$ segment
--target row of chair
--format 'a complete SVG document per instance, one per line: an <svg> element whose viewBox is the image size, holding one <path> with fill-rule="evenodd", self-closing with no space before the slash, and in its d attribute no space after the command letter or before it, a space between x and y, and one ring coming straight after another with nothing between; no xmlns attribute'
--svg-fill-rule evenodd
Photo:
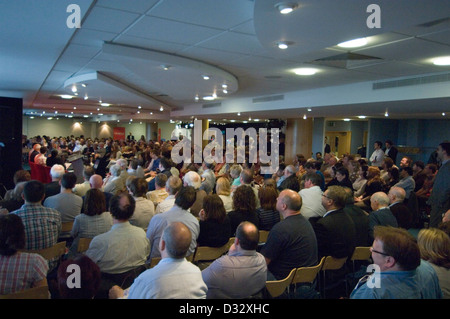
<svg viewBox="0 0 450 319"><path fill-rule="evenodd" d="M319 287L322 298L326 298L325 292L326 280L325 272L331 270L339 270L346 264L348 257L341 258L337 258L330 256L322 257L322 258L316 266L295 268L291 270L290 274L285 278L280 280L268 281L266 283L266 288L270 295L274 298L281 296L291 285L302 284L313 284L317 277L319 283ZM369 260L371 256L370 247L356 247L351 257L352 267L352 271L355 272L355 261L365 261Z"/></svg>

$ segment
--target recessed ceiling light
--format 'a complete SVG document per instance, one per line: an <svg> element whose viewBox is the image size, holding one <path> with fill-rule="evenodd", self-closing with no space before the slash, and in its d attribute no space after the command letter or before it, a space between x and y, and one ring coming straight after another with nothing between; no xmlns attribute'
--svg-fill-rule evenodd
<svg viewBox="0 0 450 319"><path fill-rule="evenodd" d="M74 97L71 95L60 95L61 98L66 99L71 99Z"/></svg>
<svg viewBox="0 0 450 319"><path fill-rule="evenodd" d="M367 117L363 115L359 116L358 117L358 118L363 119L364 119Z"/></svg>
<svg viewBox="0 0 450 319"><path fill-rule="evenodd" d="M442 116L445 116L447 114L444 112L443 111Z"/></svg>
<svg viewBox="0 0 450 319"><path fill-rule="evenodd" d="M345 118L342 120L347 122L351 120L347 118L346 118Z"/></svg>
<svg viewBox="0 0 450 319"><path fill-rule="evenodd" d="M276 3L275 8L282 14L288 14L295 10L297 8L297 4L293 3L286 2Z"/></svg>
<svg viewBox="0 0 450 319"><path fill-rule="evenodd" d="M278 48L283 50L288 48L290 46L285 42L280 42L276 45L278 45Z"/></svg>
<svg viewBox="0 0 450 319"><path fill-rule="evenodd" d="M72 92L75 92L73 93L77 92L77 88L74 84L73 86L72 88Z"/></svg>
<svg viewBox="0 0 450 319"><path fill-rule="evenodd" d="M310 112L313 110L310 108L308 108L307 111Z"/></svg>
<svg viewBox="0 0 450 319"><path fill-rule="evenodd" d="M202 76L204 80L208 80L211 78L207 75L202 75Z"/></svg>
<svg viewBox="0 0 450 319"><path fill-rule="evenodd" d="M433 64L440 66L450 65L450 56L443 56L445 57L441 57L433 59Z"/></svg>
<svg viewBox="0 0 450 319"><path fill-rule="evenodd" d="M104 107L108 107L112 104L106 103L101 103L100 105Z"/></svg>
<svg viewBox="0 0 450 319"><path fill-rule="evenodd" d="M368 43L367 38L357 38L359 39L355 39L343 42L338 44L339 47L348 48L353 48L365 46Z"/></svg>
<svg viewBox="0 0 450 319"><path fill-rule="evenodd" d="M164 112L164 109L162 105L160 108L161 113L163 110Z"/></svg>
<svg viewBox="0 0 450 319"><path fill-rule="evenodd" d="M318 71L317 69L311 68L299 68L292 71L295 73L295 74L304 76L313 75L317 73Z"/></svg>
<svg viewBox="0 0 450 319"><path fill-rule="evenodd" d="M214 96L204 96L203 99L204 100L210 101L215 99Z"/></svg>

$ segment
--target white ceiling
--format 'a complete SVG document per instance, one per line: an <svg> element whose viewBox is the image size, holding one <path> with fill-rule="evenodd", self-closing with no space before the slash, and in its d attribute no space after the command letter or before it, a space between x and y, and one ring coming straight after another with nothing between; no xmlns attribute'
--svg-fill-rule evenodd
<svg viewBox="0 0 450 319"><path fill-rule="evenodd" d="M387 109L391 118L443 118L442 112L450 112L450 66L436 66L431 63L432 58L450 55L450 1L446 0L320 0L297 0L298 9L286 16L278 13L274 6L279 0L72 0L0 0L0 96L24 98L24 112L66 115L73 112L75 116L89 115L91 120L138 120L209 118L289 118L301 116L354 119L359 115L382 118ZM75 2L81 7L81 29L69 29L65 22L72 12L67 12L68 5ZM368 29L366 22L370 14L366 9L370 3L379 4L381 11L381 28ZM349 51L336 46L340 42L366 36L370 42L366 46ZM313 76L303 77L292 73L293 68L315 67L320 71ZM347 56L347 52L367 56L374 59L328 59L337 56ZM75 83L79 96L71 100L62 100L59 95L70 94ZM275 44L282 40L294 43L286 50L279 50ZM203 101L202 96L217 94L215 101ZM390 82L389 88L373 89L381 82ZM109 107L100 106L98 100L109 103ZM222 92L222 84L227 84L227 95ZM204 81L201 75L210 75L210 80Z"/></svg>

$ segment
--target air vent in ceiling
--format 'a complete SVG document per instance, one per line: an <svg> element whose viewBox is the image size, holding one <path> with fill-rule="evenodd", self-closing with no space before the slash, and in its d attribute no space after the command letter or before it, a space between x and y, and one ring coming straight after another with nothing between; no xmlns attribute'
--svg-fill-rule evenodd
<svg viewBox="0 0 450 319"><path fill-rule="evenodd" d="M257 103L268 102L275 101L284 100L284 95L276 95L272 96L262 97L257 98L253 98L253 103Z"/></svg>
<svg viewBox="0 0 450 319"><path fill-rule="evenodd" d="M207 103L202 105L202 108L206 108L219 107L221 106L221 102L216 102L212 103Z"/></svg>
<svg viewBox="0 0 450 319"><path fill-rule="evenodd" d="M424 76L411 78L389 81L373 83L373 90L400 87L416 85L428 84L442 82L450 81L450 73L445 73L447 74L443 74Z"/></svg>

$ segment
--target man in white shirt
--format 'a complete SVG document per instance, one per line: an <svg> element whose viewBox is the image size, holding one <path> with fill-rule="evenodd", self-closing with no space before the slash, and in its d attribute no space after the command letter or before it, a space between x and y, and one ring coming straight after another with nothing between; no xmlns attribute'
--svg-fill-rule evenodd
<svg viewBox="0 0 450 319"><path fill-rule="evenodd" d="M82 197L85 196L86 192L91 188L89 180L95 173L94 167L90 166L85 166L83 172L84 183L76 184L75 186L72 190L75 194Z"/></svg>
<svg viewBox="0 0 450 319"><path fill-rule="evenodd" d="M190 213L189 209L195 201L196 195L195 189L191 186L187 186L182 188L176 195L174 206L169 210L160 214L156 214L151 220L147 232L147 238L150 240L151 250L150 258L159 257L161 256L159 249L159 244L163 231L167 225L173 222L181 222L189 228L192 236L191 244L187 253L187 257L193 254L197 245L197 239L200 231L199 220Z"/></svg>
<svg viewBox="0 0 450 319"><path fill-rule="evenodd" d="M155 212L154 205L152 201L146 198L146 194L148 183L144 178L133 178L130 183L128 187L129 192L134 198L136 202L136 207L133 215L129 220L132 225L140 227L146 230L152 217L154 216Z"/></svg>
<svg viewBox="0 0 450 319"><path fill-rule="evenodd" d="M306 173L304 187L299 193L302 199L302 206L300 212L304 217L308 219L312 217L323 217L326 211L322 204L322 191L320 187L322 181L320 176L316 173Z"/></svg>
<svg viewBox="0 0 450 319"><path fill-rule="evenodd" d="M372 166L381 167L385 156L385 154L382 149L382 142L380 141L376 141L374 144L374 150L369 160L370 160Z"/></svg>
<svg viewBox="0 0 450 319"><path fill-rule="evenodd" d="M150 251L150 244L143 229L130 224L129 220L133 215L135 207L135 200L130 194L120 194L112 197L110 204L110 211L113 218L113 225L109 231L93 238L87 251L86 255L94 261L100 268L102 275L102 283L97 298L107 298L109 289L115 285L130 286L133 281L141 272L145 270L145 263Z"/></svg>
<svg viewBox="0 0 450 319"><path fill-rule="evenodd" d="M110 299L124 298L133 299L206 299L207 287L202 278L201 272L199 268L185 259L186 254L189 248L191 241L191 234L188 227L180 222L173 222L164 229L159 245L162 259L156 266L143 272L134 282L129 289L125 291L118 286L112 287L108 294Z"/></svg>
<svg viewBox="0 0 450 319"><path fill-rule="evenodd" d="M166 183L166 190L168 194L168 196L161 202L160 202L156 208L155 214L159 214L167 211L173 207L175 203L175 195L179 192L182 187L182 182L180 178L175 176L170 176Z"/></svg>

